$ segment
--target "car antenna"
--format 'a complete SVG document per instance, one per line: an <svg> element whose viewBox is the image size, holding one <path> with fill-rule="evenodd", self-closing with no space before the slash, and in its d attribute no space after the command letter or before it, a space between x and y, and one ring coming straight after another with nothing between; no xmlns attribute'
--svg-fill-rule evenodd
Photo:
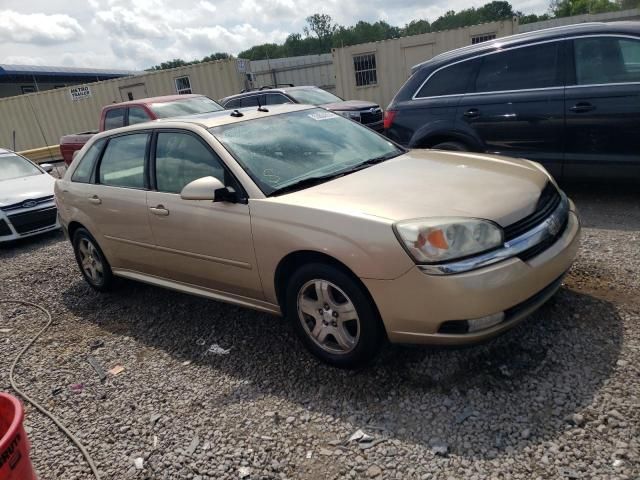
<svg viewBox="0 0 640 480"><path fill-rule="evenodd" d="M258 105L258 109L257 110L261 112L268 112L269 110L262 106L260 102L260 97L259 95L257 96L256 97Z"/></svg>

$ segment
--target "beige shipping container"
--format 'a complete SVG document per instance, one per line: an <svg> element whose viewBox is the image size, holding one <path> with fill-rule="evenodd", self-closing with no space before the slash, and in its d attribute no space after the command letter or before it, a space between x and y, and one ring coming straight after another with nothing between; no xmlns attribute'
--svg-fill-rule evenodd
<svg viewBox="0 0 640 480"><path fill-rule="evenodd" d="M18 151L58 144L61 136L86 131L97 130L101 108L108 104L147 97L185 93L196 93L203 94L215 99L240 92L246 85L246 73L249 67L249 61L231 59L203 63L167 70L155 71L133 76L6 98L0 98L0 147L14 148Z"/></svg>
<svg viewBox="0 0 640 480"><path fill-rule="evenodd" d="M409 76L412 67L441 53L483 41L515 34L518 25L517 18L512 20L486 23L467 27L356 45L332 49L333 61L336 74L336 89L339 96L346 99L368 100L377 103L385 109L395 94Z"/></svg>

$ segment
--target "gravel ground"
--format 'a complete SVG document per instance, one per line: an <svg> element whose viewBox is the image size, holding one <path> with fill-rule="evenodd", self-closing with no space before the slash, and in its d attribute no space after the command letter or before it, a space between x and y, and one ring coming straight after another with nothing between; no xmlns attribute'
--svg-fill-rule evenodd
<svg viewBox="0 0 640 480"><path fill-rule="evenodd" d="M571 193L582 214L585 228L580 256L559 293L532 317L512 331L484 345L459 349L387 347L375 365L361 372L343 372L317 363L303 350L288 323L268 315L131 282L123 282L117 292L97 295L82 282L69 245L59 233L0 248L0 298L32 300L50 308L56 323L25 357L17 371L17 383L61 418L85 443L106 479L369 478L401 479L560 478L639 479L640 467L640 194L625 190L600 191L572 188ZM49 421L28 407L26 425L32 444L32 460L41 480L90 479L89 471L77 450ZM0 334L0 390L9 390L8 369L13 356L46 321L35 310L4 307L1 311ZM121 365L125 370L102 383L86 359L90 354L106 369ZM359 428L374 441L348 440ZM213 343L230 351L226 354L207 353ZM98 340L104 345L92 350L89 345ZM143 460L142 469L135 466L137 457Z"/></svg>

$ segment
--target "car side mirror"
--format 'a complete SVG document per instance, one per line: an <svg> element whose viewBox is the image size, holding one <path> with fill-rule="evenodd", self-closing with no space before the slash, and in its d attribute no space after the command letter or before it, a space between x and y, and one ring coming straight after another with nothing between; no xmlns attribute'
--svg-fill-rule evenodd
<svg viewBox="0 0 640 480"><path fill-rule="evenodd" d="M182 190L180 194L182 199L187 200L208 200L216 202L234 202L238 200L235 191L229 187L225 187L219 179L211 176L207 176L195 180L186 185Z"/></svg>
<svg viewBox="0 0 640 480"><path fill-rule="evenodd" d="M54 166L53 165L48 163L45 163L40 165L40 166L46 173L50 173L54 170Z"/></svg>

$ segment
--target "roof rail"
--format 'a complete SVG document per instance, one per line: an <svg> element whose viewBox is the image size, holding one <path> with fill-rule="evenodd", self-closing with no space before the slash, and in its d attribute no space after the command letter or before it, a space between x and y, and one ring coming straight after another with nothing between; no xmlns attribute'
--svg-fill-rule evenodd
<svg viewBox="0 0 640 480"><path fill-rule="evenodd" d="M269 89L278 88L279 86L290 87L294 87L295 85L291 83L277 83L279 84L271 85L266 85L259 87L247 89L243 89L240 93L245 93L255 91L259 91Z"/></svg>

